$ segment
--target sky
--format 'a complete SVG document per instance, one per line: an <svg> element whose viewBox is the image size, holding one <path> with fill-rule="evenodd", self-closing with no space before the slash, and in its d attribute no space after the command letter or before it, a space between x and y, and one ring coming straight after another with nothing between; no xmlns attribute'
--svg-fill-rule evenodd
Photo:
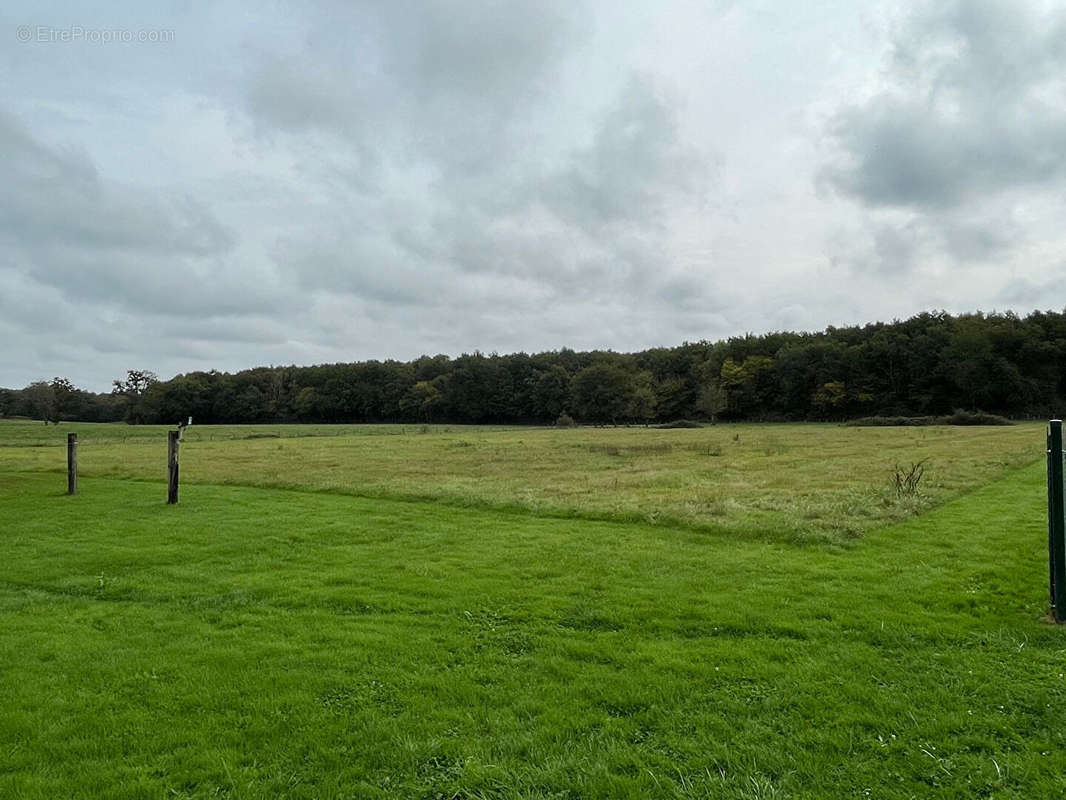
<svg viewBox="0 0 1066 800"><path fill-rule="evenodd" d="M59 376L101 392L129 369L149 369L165 378L188 371L484 352L604 349L627 351L776 330L805 330L906 318L922 311L1062 310L1066 294L1066 6L1001 0L877 3L644 0L213 2L50 3L37 0L0 6L0 387Z"/></svg>

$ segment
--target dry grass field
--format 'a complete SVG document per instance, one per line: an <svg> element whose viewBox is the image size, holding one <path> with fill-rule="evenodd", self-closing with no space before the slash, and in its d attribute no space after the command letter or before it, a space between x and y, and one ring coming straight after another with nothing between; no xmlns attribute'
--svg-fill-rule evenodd
<svg viewBox="0 0 1066 800"><path fill-rule="evenodd" d="M633 520L777 539L810 540L843 543L885 523L901 520L988 482L1004 471L1042 457L1041 424L1033 423L1000 427L859 428L834 425L728 425L669 430L638 428L486 428L450 426L193 426L187 432L181 455L183 484L221 484L336 492L363 497L437 501L460 506L527 510L534 513L600 519ZM81 424L56 427L25 423L0 424L0 470L64 471L66 431L80 433L79 465L85 476L158 480L165 475L166 439L163 428ZM897 498L892 481L896 466L906 469L918 461L926 462L920 498Z"/></svg>

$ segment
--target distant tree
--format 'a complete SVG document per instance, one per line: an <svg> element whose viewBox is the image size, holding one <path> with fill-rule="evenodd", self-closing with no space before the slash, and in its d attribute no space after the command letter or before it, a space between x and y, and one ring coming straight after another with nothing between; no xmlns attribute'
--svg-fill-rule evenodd
<svg viewBox="0 0 1066 800"><path fill-rule="evenodd" d="M143 399L146 407L154 420L168 424L174 424L191 416L198 422L208 424L214 422L213 407L216 398L215 391L222 382L221 372L194 372L183 375L179 375L168 381L152 383L146 391Z"/></svg>
<svg viewBox="0 0 1066 800"><path fill-rule="evenodd" d="M655 396L655 412L659 419L666 420L677 420L691 417L696 415L698 410L699 394L698 385L694 374L687 378L679 376L667 378L653 385L653 389Z"/></svg>
<svg viewBox="0 0 1066 800"><path fill-rule="evenodd" d="M77 412L79 403L79 392L68 379L61 377L55 377L51 382L55 403L55 409L56 419L79 416Z"/></svg>
<svg viewBox="0 0 1066 800"><path fill-rule="evenodd" d="M50 422L58 422L58 410L55 391L52 385L45 381L38 381L30 384L22 390L22 394L31 415L35 418L43 421L46 425Z"/></svg>
<svg viewBox="0 0 1066 800"><path fill-rule="evenodd" d="M424 355L410 363L414 371L414 377L419 381L431 381L441 375L447 374L451 368L451 360L447 355L439 354L432 357Z"/></svg>
<svg viewBox="0 0 1066 800"><path fill-rule="evenodd" d="M155 373L145 370L128 370L125 380L114 380L112 394L122 397L125 402L125 420L133 424L139 424L151 421L151 410L145 400L148 390L159 381Z"/></svg>
<svg viewBox="0 0 1066 800"><path fill-rule="evenodd" d="M95 394L87 394L86 401L80 418L84 421L101 422L115 422L123 420L125 411L125 404L123 398L107 393Z"/></svg>
<svg viewBox="0 0 1066 800"><path fill-rule="evenodd" d="M234 421L247 422L264 422L269 416L267 409L267 399L263 391L257 386L253 384L246 386L238 392L232 401L230 412Z"/></svg>
<svg viewBox="0 0 1066 800"><path fill-rule="evenodd" d="M820 411L823 416L829 417L842 415L848 401L847 389L845 383L841 381L825 382L813 395L812 402L815 408Z"/></svg>
<svg viewBox="0 0 1066 800"><path fill-rule="evenodd" d="M158 381L158 376L153 372L145 370L127 370L126 380L117 380L113 381L113 392L129 396L140 396L144 394L150 386Z"/></svg>
<svg viewBox="0 0 1066 800"><path fill-rule="evenodd" d="M706 384L700 396L699 409L713 421L720 415L728 410L728 393L722 388L719 379L713 379Z"/></svg>
<svg viewBox="0 0 1066 800"><path fill-rule="evenodd" d="M555 420L562 414L569 409L570 401L570 377L563 367L556 364L543 371L536 377L532 392L532 409L534 416L542 420Z"/></svg>
<svg viewBox="0 0 1066 800"><path fill-rule="evenodd" d="M977 315L957 319L947 346L942 350L943 371L956 388L956 393L962 402L957 404L971 410L990 407L990 399L994 391L993 366L995 359L992 343L988 335L987 321Z"/></svg>
<svg viewBox="0 0 1066 800"><path fill-rule="evenodd" d="M726 408L730 415L740 417L755 414L764 413L769 404L769 385L774 366L774 358L764 355L750 355L739 364L728 357L724 363L717 384L725 392Z"/></svg>
<svg viewBox="0 0 1066 800"><path fill-rule="evenodd" d="M653 385L652 373L644 371L632 376L626 410L628 418L646 424L654 417L658 400Z"/></svg>
<svg viewBox="0 0 1066 800"><path fill-rule="evenodd" d="M314 388L308 386L300 389L297 394L293 402L293 408L297 418L303 421L314 421L317 417L316 413L317 409L317 393Z"/></svg>
<svg viewBox="0 0 1066 800"><path fill-rule="evenodd" d="M16 405L18 401L18 396L14 390L4 388L0 388L0 417L14 416Z"/></svg>
<svg viewBox="0 0 1066 800"><path fill-rule="evenodd" d="M475 353L471 355L462 355L454 361L450 372L435 379L442 394L441 404L449 417L461 421L476 423L502 422L514 418L515 414L512 401L515 394L511 376L499 357Z"/></svg>
<svg viewBox="0 0 1066 800"><path fill-rule="evenodd" d="M439 386L439 378L432 381L418 381L412 386L400 401L400 409L422 421L427 421L431 418L434 411L440 404L442 395Z"/></svg>
<svg viewBox="0 0 1066 800"><path fill-rule="evenodd" d="M610 363L597 363L583 369L574 376L571 386L574 409L580 418L593 422L617 424L619 420L625 419L629 410L633 389L632 376L620 367Z"/></svg>

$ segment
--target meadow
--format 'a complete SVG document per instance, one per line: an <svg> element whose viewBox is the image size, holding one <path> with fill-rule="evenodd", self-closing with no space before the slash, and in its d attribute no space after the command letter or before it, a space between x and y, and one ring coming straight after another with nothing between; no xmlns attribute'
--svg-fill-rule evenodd
<svg viewBox="0 0 1066 800"><path fill-rule="evenodd" d="M867 531L956 497L1042 455L1042 424L997 427L858 428L835 425L720 425L696 429L602 428L555 429L409 425L381 426L193 426L186 431L181 451L182 484L238 485L341 493L360 497L420 501L575 518L646 522L761 539L845 543ZM12 421L0 427L0 470L65 471L65 433L78 432L80 474L96 477L157 480L165 473L165 427L87 424L56 426ZM926 468L919 497L898 498L891 487L894 471L922 461Z"/></svg>
<svg viewBox="0 0 1066 800"><path fill-rule="evenodd" d="M251 426L189 428L182 450L182 501L165 506L165 438L162 427L0 423L0 687L0 797L465 798L1048 798L1066 795L1066 630L1047 624L1046 517L1042 425L989 428L859 429L828 425L718 426L692 430L479 428L407 426ZM896 498L891 483L894 467L924 460L928 469L918 497ZM65 497L64 433L80 433L81 492Z"/></svg>

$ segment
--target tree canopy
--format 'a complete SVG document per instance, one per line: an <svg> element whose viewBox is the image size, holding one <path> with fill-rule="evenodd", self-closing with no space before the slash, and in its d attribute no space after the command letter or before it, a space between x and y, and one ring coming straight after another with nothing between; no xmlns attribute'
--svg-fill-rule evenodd
<svg viewBox="0 0 1066 800"><path fill-rule="evenodd" d="M826 329L815 333L775 332L624 354L608 351L577 352L566 349L538 354L423 356L408 363L390 360L316 365L258 367L234 373L193 372L162 381L148 370L130 370L109 395L84 392L62 378L36 382L20 390L0 390L0 414L41 419L124 420L133 423L174 423L191 415L199 423L338 422L549 423L564 413L587 423L608 424L695 419L754 420L835 420L858 416L936 416L964 408L1015 417L1048 416L1061 412L1066 394L1066 313L1034 312L1023 318L1011 313L953 315L936 311L889 323Z"/></svg>

